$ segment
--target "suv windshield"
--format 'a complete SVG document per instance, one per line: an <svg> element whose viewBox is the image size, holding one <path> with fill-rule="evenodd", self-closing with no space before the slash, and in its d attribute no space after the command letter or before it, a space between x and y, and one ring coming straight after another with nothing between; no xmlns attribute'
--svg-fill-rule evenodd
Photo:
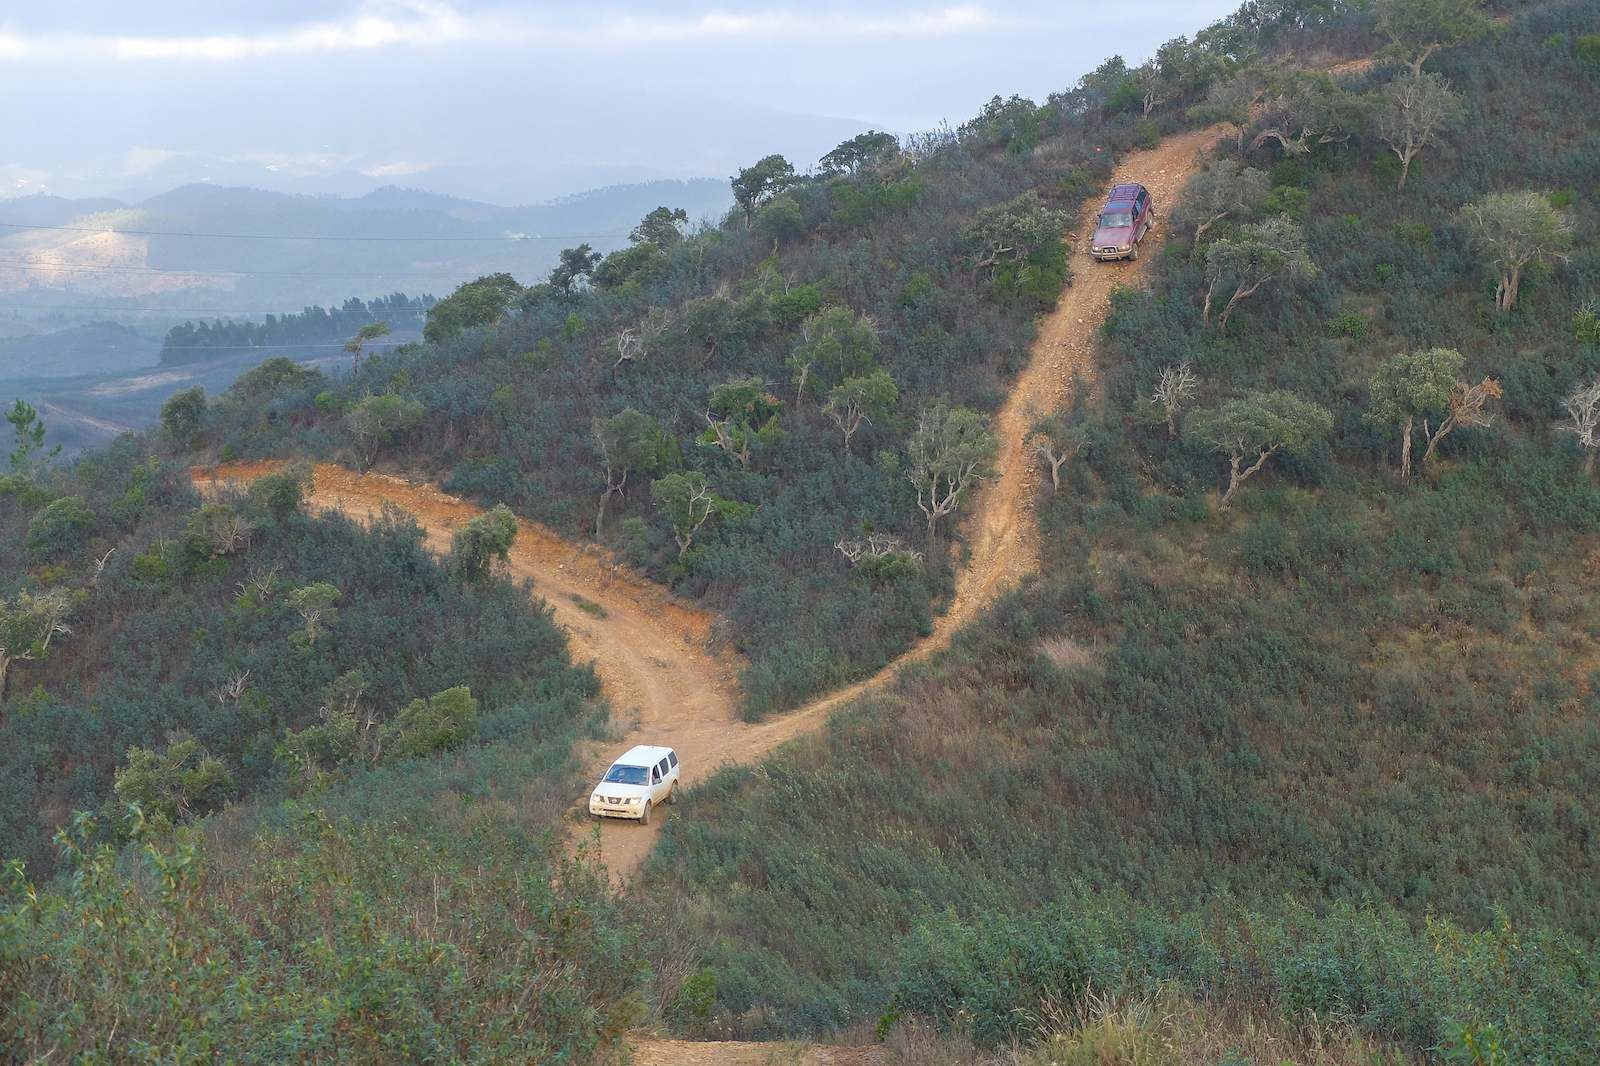
<svg viewBox="0 0 1600 1066"><path fill-rule="evenodd" d="M1131 225L1131 213L1126 211L1119 212L1105 212L1100 217L1100 226L1107 228L1124 228Z"/></svg>
<svg viewBox="0 0 1600 1066"><path fill-rule="evenodd" d="M611 767L605 776L604 781L610 783L620 783L634 785L642 785L647 783L648 777L648 769L644 767L629 766L618 764Z"/></svg>

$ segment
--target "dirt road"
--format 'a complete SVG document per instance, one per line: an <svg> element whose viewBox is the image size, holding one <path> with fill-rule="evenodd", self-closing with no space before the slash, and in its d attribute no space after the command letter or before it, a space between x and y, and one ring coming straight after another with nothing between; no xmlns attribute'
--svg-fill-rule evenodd
<svg viewBox="0 0 1600 1066"><path fill-rule="evenodd" d="M963 531L970 552L951 603L928 636L879 674L782 715L754 724L740 721L735 708L737 663L710 648L711 615L675 599L595 548L576 545L531 522L523 521L509 561L514 577L530 579L568 632L576 658L592 660L613 705L620 737L588 753L587 765L596 772L616 753L639 741L673 746L681 754L685 785L692 785L725 763L750 763L790 739L818 728L834 708L892 679L899 666L934 654L1011 584L1035 568L1037 557L1031 508L1042 478L1024 445L1033 418L1063 404L1075 378L1092 388L1097 375L1092 351L1114 286L1136 283L1151 260L1098 265L1083 252L1099 202L1091 202L1074 226L1074 279L1055 309L1043 319L1028 363L994 422L999 445L995 471L974 496ZM482 509L428 486L325 464L315 468L312 504L367 519L388 503L410 513L421 525L433 550L447 551L452 533ZM1155 149L1132 154L1117 168L1116 180L1140 180L1151 188L1158 210L1156 240L1169 206L1193 169L1197 153L1220 134L1210 130L1171 137ZM664 810L647 828L623 821L577 822L580 844L598 832L599 856L619 878L632 873L648 854L669 814ZM237 464L214 471L196 471L196 479L248 480L277 464Z"/></svg>
<svg viewBox="0 0 1600 1066"><path fill-rule="evenodd" d="M876 1066L884 1056L880 1047L836 1047L824 1045L765 1042L715 1042L668 1040L651 1040L634 1043L632 1063L636 1066Z"/></svg>
<svg viewBox="0 0 1600 1066"><path fill-rule="evenodd" d="M1086 204L1074 227L1074 279L1055 309L1043 319L1029 361L993 424L999 444L995 471L973 498L963 530L969 554L951 603L930 634L877 675L763 723L744 723L736 715L735 662L709 645L713 616L675 599L597 549L578 546L524 520L509 560L514 577L530 579L569 633L575 658L592 660L615 711L619 738L588 751L585 761L596 772L616 753L639 741L674 746L682 758L685 785L693 785L723 764L755 761L784 742L820 727L834 708L891 680L901 665L925 658L948 645L953 634L1037 565L1036 534L1031 512L1042 474L1024 446L1033 419L1064 404L1075 380L1092 389L1096 385L1095 344L1114 287L1138 283L1151 260L1098 265L1084 252L1099 200ZM381 474L359 475L343 467L318 465L314 478L313 505L369 519L389 503L411 514L423 527L431 549L446 551L453 532L482 509L430 487ZM860 1063L871 1061L867 1049L793 1048L760 1044L710 1044L641 1040L636 1046L637 1061L654 1066L671 1064ZM1194 169L1200 152L1222 134L1221 127L1168 138L1155 149L1131 154L1116 170L1115 180L1139 180L1151 189L1157 206L1157 232L1146 247L1153 252L1172 203ZM650 827L610 820L595 825L576 815L575 846L598 839L599 856L620 879L630 875L650 852L667 817L654 818ZM216 471L196 471L196 479L247 480L277 464L235 465Z"/></svg>

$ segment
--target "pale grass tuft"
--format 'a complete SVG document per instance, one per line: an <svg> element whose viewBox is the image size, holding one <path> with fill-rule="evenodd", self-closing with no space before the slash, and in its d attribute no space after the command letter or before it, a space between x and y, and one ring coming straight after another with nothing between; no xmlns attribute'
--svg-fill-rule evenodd
<svg viewBox="0 0 1600 1066"><path fill-rule="evenodd" d="M1060 669L1085 669L1095 666L1100 658L1097 649L1078 643L1068 636L1062 635L1042 641L1038 646L1038 652Z"/></svg>

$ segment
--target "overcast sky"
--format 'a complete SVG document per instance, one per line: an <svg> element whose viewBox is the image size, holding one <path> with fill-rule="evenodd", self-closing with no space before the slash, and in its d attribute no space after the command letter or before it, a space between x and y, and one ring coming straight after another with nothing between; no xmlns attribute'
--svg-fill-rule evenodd
<svg viewBox="0 0 1600 1066"><path fill-rule="evenodd" d="M781 151L803 168L848 133L871 126L904 133L968 119L991 95L1019 93L1041 100L1115 52L1137 62L1172 35L1189 34L1236 6L1236 0L991 4L679 3L512 3L472 0L10 0L0 8L0 93L6 101L0 159L0 194L145 195L189 179L352 194L388 182L508 202L527 202L611 181L726 174L766 152Z"/></svg>

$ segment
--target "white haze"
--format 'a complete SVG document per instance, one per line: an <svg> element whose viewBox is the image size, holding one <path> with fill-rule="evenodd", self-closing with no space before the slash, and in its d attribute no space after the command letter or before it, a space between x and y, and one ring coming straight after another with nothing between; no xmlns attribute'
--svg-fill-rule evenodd
<svg viewBox="0 0 1600 1066"><path fill-rule="evenodd" d="M49 3L22 1L0 17L0 88L8 102L5 138L0 139L0 195L143 196L192 180L348 195L392 183L506 203L531 202L600 185L659 177L724 176L761 155L781 151L803 167L842 138L869 127L908 132L968 119L992 95L1018 93L1042 100L1116 52L1132 62L1227 12L1231 3L1158 3L1115 9L1103 4L570 5L390 0L345 3L147 0L65 0Z"/></svg>

